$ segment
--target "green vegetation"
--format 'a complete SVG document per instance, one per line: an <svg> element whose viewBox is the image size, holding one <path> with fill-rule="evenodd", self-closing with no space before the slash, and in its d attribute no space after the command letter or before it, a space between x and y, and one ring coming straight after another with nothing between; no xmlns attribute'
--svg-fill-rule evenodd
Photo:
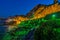
<svg viewBox="0 0 60 40"><path fill-rule="evenodd" d="M28 34L30 30L36 27L36 28L40 26L41 22L42 23L44 22L40 20L42 19L35 19L37 20L32 20L22 21L18 26L18 28L14 29L10 30L12 31L7 32L4 38L2 39L5 40L17 40L19 36L20 38L18 39L22 40L23 40L24 36Z"/></svg>
<svg viewBox="0 0 60 40"><path fill-rule="evenodd" d="M60 19L60 11L58 12L56 12L46 16L45 18L44 16L44 19L49 20Z"/></svg>
<svg viewBox="0 0 60 40"><path fill-rule="evenodd" d="M48 15L43 19L47 20L41 24L41 26L36 29L34 35L34 40L60 40L60 12L55 12L57 13L54 13L50 15ZM59 16L58 17L58 15L59 15Z"/></svg>
<svg viewBox="0 0 60 40"><path fill-rule="evenodd" d="M34 36L35 40L60 40L60 25L56 25L59 23L57 23L58 19L57 21L55 20L49 20L51 21L47 21L41 24L41 26L36 29ZM59 20L59 22L60 22L60 21Z"/></svg>
<svg viewBox="0 0 60 40"><path fill-rule="evenodd" d="M15 29L16 28L12 29L12 30L6 33L6 35L4 37L3 40L23 40L25 38L25 35L27 35L29 33L29 31L31 31L31 29L35 28L36 30L35 29L34 38L35 40L60 40L60 18L59 18L60 16L57 16L57 14L55 12L54 15L52 14L51 15L48 15L45 18L41 18L41 19L35 19L35 20L26 20L26 21L23 21L19 25L17 25L19 27ZM59 13L60 13L60 12L57 12L60 15ZM56 14L56 17L55 17L55 14ZM54 18L52 19L52 17ZM53 16L52 15L53 15Z"/></svg>

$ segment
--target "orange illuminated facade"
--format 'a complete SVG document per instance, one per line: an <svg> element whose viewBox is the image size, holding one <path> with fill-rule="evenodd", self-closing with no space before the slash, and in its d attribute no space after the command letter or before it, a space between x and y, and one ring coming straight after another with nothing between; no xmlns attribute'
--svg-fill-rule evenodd
<svg viewBox="0 0 60 40"><path fill-rule="evenodd" d="M8 29L13 29L11 28L17 27L17 25L21 23L23 21L27 20L31 20L41 18L45 17L45 16L50 14L56 12L60 11L60 5L57 0L55 0L54 3L55 4L47 5L39 5L37 6L32 10L28 13L29 14L25 16L27 17L19 16L11 18L9 18L5 21L8 23L12 21L15 21L15 24L9 25L8 24ZM32 12L34 16L35 17L29 18L26 16L31 16Z"/></svg>

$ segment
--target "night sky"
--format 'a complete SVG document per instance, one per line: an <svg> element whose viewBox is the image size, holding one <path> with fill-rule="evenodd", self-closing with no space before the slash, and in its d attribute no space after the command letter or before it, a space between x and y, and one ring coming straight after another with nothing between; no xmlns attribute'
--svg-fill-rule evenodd
<svg viewBox="0 0 60 40"><path fill-rule="evenodd" d="M53 3L53 0L0 0L0 17L6 17L4 18L11 16L18 15L22 15L20 14L26 15L26 13L27 13L35 7L33 6L36 6L38 4L43 4L48 5Z"/></svg>

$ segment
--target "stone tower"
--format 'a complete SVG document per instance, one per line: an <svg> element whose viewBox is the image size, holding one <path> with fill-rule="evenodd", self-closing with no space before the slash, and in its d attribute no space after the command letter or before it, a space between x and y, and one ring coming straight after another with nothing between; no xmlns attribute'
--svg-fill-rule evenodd
<svg viewBox="0 0 60 40"><path fill-rule="evenodd" d="M54 0L54 3L58 3L58 0Z"/></svg>

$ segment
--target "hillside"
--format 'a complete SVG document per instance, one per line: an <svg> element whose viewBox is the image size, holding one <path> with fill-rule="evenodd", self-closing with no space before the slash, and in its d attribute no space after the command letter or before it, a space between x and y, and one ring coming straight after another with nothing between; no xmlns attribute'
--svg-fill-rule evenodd
<svg viewBox="0 0 60 40"><path fill-rule="evenodd" d="M60 5L57 0L54 0L54 3L49 5L45 5L39 4L30 11L26 16L22 15L17 15L12 17L8 17L5 21L5 25L6 25L8 30L4 37L3 36L3 40L29 40L33 39L38 40L60 40ZM50 35L51 35L52 35L51 37ZM50 37L49 39L49 35ZM39 39L39 37L40 37L40 38ZM54 37L55 37L55 38L54 39ZM51 34L50 34L50 33L51 33Z"/></svg>
<svg viewBox="0 0 60 40"><path fill-rule="evenodd" d="M45 37L44 35L48 36L48 35L52 35L51 37L53 38L49 38L54 40L54 37L53 36L58 37L58 38L55 38L55 39L60 40L59 38L60 38L59 34L60 35L60 16L59 16L59 18L57 17L57 18L50 19L53 14L59 14L60 15L60 12L53 13L51 15L47 15L46 17L43 18L35 19L34 20L27 20L27 21L23 21L17 26L18 28L15 28L10 31L10 32L7 32L7 33L4 38L5 40L12 40L13 37L13 40L18 40L19 39L19 40L28 40L31 39L32 36L34 36L33 39L37 40L37 39L41 39L42 40L43 39L44 40ZM44 31L45 32L45 29L47 32L50 32L48 30L50 30L51 31L52 30L52 32L55 32L53 34L55 33L55 35L53 35L50 33L48 34L48 33L44 34L42 33ZM27 35L30 35L29 33L32 31L32 33L31 36L28 37ZM41 38L38 37L38 35L40 35L40 37L42 36L44 36ZM41 34L39 34L39 32L42 33L42 35ZM49 19L48 19L48 16L49 16ZM36 32L33 31L36 30ZM34 33L35 35L33 35ZM46 40L48 39L46 38ZM41 30L39 31L39 30ZM56 32L58 32L56 33ZM58 16L58 15L57 15ZM40 31L41 31L41 32ZM56 34L57 34L57 35ZM8 36L8 37L7 36Z"/></svg>

